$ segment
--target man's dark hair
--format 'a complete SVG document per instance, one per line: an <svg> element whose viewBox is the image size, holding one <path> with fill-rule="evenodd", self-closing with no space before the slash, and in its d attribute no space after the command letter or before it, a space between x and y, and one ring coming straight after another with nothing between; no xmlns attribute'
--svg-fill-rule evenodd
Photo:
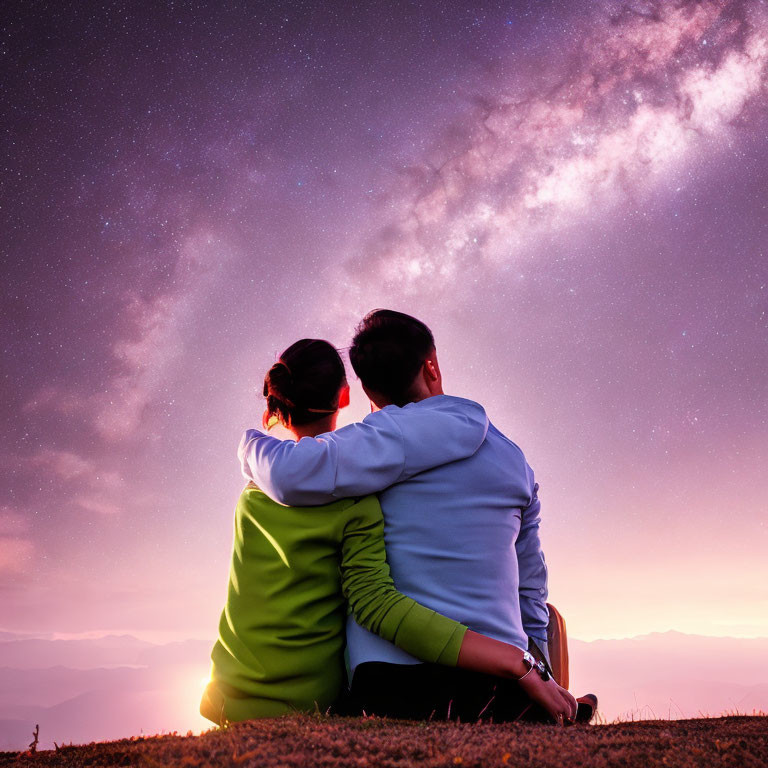
<svg viewBox="0 0 768 768"><path fill-rule="evenodd" d="M367 314L358 326L349 351L350 361L355 372L366 388L382 395L390 402L401 407L411 401L411 387L420 369L435 346L432 332L424 323L409 315L392 310L378 309Z"/></svg>

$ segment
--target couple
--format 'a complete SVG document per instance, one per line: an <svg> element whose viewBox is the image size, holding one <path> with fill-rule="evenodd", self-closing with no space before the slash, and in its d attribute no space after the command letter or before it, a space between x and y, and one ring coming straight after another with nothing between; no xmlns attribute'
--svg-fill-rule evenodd
<svg viewBox="0 0 768 768"><path fill-rule="evenodd" d="M200 705L201 714L216 723L277 716L300 711L331 711L417 719L590 721L597 702L592 695L577 700L553 679L547 646L547 572L540 544L538 487L520 449L493 426L478 403L444 394L432 333L422 321L398 312L378 309L362 319L348 354L371 404L372 412L361 422L335 430L338 411L350 403L344 363L328 341L304 339L290 346L265 376L264 429L280 422L295 438L284 441L258 430L246 430L238 451L247 482L236 507L234 549L226 603L212 655L212 674Z"/></svg>

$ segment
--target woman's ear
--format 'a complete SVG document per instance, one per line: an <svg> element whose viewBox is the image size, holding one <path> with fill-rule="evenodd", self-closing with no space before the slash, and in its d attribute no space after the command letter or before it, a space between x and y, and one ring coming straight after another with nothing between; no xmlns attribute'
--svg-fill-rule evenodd
<svg viewBox="0 0 768 768"><path fill-rule="evenodd" d="M348 384L345 384L340 391L339 398L339 403L338 408L341 409L349 406L350 402L350 388Z"/></svg>
<svg viewBox="0 0 768 768"><path fill-rule="evenodd" d="M266 408L262 416L262 424L264 429L268 431L274 426L280 422L279 417L275 414L270 414L269 410Z"/></svg>

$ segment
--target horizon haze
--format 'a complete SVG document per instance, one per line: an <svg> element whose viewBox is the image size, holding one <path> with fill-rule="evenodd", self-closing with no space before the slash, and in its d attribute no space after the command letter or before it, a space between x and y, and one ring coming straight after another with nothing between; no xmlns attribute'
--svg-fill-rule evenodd
<svg viewBox="0 0 768 768"><path fill-rule="evenodd" d="M40 749L51 749L54 743L80 743L175 731L196 733L214 726L196 712L209 667L208 654L213 641L190 640L156 645L128 636L111 636L81 640L44 640L4 633L0 638L0 750L21 750L27 747L35 724L40 724ZM624 640L570 641L571 689L579 695L590 691L599 695L599 723L618 720L673 719L740 713L768 712L768 637L751 640L701 637L672 632L652 634ZM734 662L712 673L711 659L727 656Z"/></svg>

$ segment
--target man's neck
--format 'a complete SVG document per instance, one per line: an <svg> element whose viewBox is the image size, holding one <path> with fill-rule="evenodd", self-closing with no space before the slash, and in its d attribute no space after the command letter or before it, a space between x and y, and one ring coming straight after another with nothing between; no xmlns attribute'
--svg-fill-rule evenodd
<svg viewBox="0 0 768 768"><path fill-rule="evenodd" d="M440 380L427 383L422 378L417 378L417 385L411 390L409 402L419 402L435 396L444 394L443 388Z"/></svg>
<svg viewBox="0 0 768 768"><path fill-rule="evenodd" d="M436 396L441 395L445 395L441 388L439 391L433 391L421 393L410 400L410 402L419 402L430 398Z"/></svg>
<svg viewBox="0 0 768 768"><path fill-rule="evenodd" d="M421 392L410 398L406 404L414 403L422 401L438 395L444 395L442 388L437 391L430 392L428 391ZM383 402L381 406L378 405L371 399L371 411L376 412L389 405L393 405L395 403L387 402Z"/></svg>
<svg viewBox="0 0 768 768"><path fill-rule="evenodd" d="M314 437L320 434L335 431L338 412L307 424L301 425L292 425L288 428L297 441L304 437Z"/></svg>

